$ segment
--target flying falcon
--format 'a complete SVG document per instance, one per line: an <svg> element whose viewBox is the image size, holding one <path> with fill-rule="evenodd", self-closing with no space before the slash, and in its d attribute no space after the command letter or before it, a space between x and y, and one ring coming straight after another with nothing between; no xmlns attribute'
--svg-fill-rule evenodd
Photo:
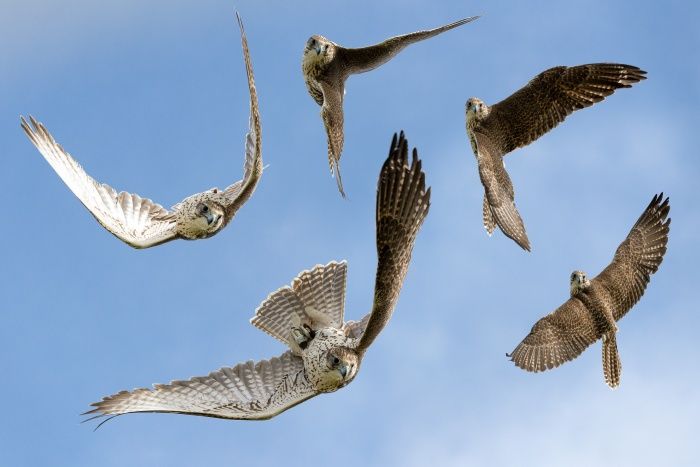
<svg viewBox="0 0 700 467"><path fill-rule="evenodd" d="M300 273L289 286L283 287L268 296L257 309L250 323L290 347L281 356L255 363L251 361L215 371L206 376L158 385L153 388L123 391L92 404L95 408L88 412L98 417L137 412L165 412L233 419L268 419L320 393L332 392L349 384L356 375L366 351L390 319L408 268L416 235L429 209L430 189L425 188L424 174L415 149L409 166L408 145L402 133L399 139L394 135L389 155L381 170L377 192L376 217L378 262L372 310L360 322L344 321L346 262L331 262Z"/></svg>
<svg viewBox="0 0 700 467"><path fill-rule="evenodd" d="M415 32L390 38L378 44L360 48L345 48L320 35L311 36L305 46L302 62L302 70L308 92L321 108L321 115L327 132L328 156L331 174L335 176L339 191L345 197L340 173L339 164L344 142L343 121L343 105L345 82L350 75L368 72L384 64L409 45L435 36L444 32L475 20L478 16L463 19L444 26L429 30Z"/></svg>
<svg viewBox="0 0 700 467"><path fill-rule="evenodd" d="M251 197L262 174L261 129L257 95L247 41L241 18L237 15L241 36L250 96L250 128L246 137L244 171L243 179L222 190L214 188L188 197L168 210L149 199L127 192L118 192L108 185L97 181L87 174L77 161L56 142L45 126L30 116L31 127L22 116L21 125L28 137L65 183L104 228L133 248L148 248L176 239L196 240L211 237L223 229L231 220L240 207Z"/></svg>
<svg viewBox="0 0 700 467"><path fill-rule="evenodd" d="M627 237L618 248L611 264L592 280L588 279L583 271L574 271L570 278L570 290L571 298L553 312L536 323L527 337L508 356L520 368L533 372L543 371L554 368L577 357L591 344L602 338L604 380L612 389L620 384L621 365L616 342L617 322L636 304L643 294L652 274L656 272L665 254L671 220L668 216L670 209L668 197L662 201L663 192L655 197L634 225Z"/></svg>
<svg viewBox="0 0 700 467"><path fill-rule="evenodd" d="M477 98L470 98L466 104L466 127L471 146L477 160L480 178L485 190L483 202L483 224L489 235L499 226L503 233L524 249L530 252L530 243L522 220L514 202L514 188L503 161L505 155L518 148L528 145L558 125L571 113L599 102L619 88L627 88L645 78L646 72L634 66L608 63L599 63L571 67L559 66L542 72L521 89L499 103L489 106Z"/></svg>

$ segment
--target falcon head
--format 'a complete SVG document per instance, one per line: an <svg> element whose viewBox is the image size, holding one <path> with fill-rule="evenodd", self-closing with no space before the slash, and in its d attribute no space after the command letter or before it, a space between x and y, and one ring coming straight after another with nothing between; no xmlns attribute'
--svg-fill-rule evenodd
<svg viewBox="0 0 700 467"><path fill-rule="evenodd" d="M590 286L590 281L587 277L585 272L579 270L572 272L570 279L570 292L572 297L576 295L580 291L585 289Z"/></svg>
<svg viewBox="0 0 700 467"><path fill-rule="evenodd" d="M353 380L359 367L360 359L358 354L353 350L347 347L334 347L330 349L319 359L317 371L309 372L309 380L316 389L321 392L332 392L345 386Z"/></svg>
<svg viewBox="0 0 700 467"><path fill-rule="evenodd" d="M218 232L224 226L225 211L224 207L213 197L203 197L199 194L187 199L180 204L179 209L178 233L188 239L206 238ZM207 193L215 194L219 191L213 191Z"/></svg>
<svg viewBox="0 0 700 467"><path fill-rule="evenodd" d="M321 35L314 35L308 39L304 50L303 61L308 64L321 63L327 63L334 57L335 49L335 44Z"/></svg>
<svg viewBox="0 0 700 467"><path fill-rule="evenodd" d="M482 100L478 98L473 97L469 98L466 104L466 114L468 120L473 119L480 120L489 115L490 109Z"/></svg>

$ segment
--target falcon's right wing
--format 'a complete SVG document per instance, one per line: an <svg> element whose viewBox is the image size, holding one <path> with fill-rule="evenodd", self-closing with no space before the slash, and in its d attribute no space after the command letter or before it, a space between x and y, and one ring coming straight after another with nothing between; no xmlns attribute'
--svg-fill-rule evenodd
<svg viewBox="0 0 700 467"><path fill-rule="evenodd" d="M331 172L335 177L339 191L343 197L345 197L339 165L340 160L344 144L344 127L343 93L344 87L342 82L331 84L323 81L320 83L323 93L323 104L321 108L321 114L327 134L328 160Z"/></svg>
<svg viewBox="0 0 700 467"><path fill-rule="evenodd" d="M530 372L537 372L555 368L568 361L573 360L600 337L595 321L585 305L580 299L572 297L552 313L539 320L532 328L530 332L508 357L519 367Z"/></svg>
<svg viewBox="0 0 700 467"><path fill-rule="evenodd" d="M119 193L107 184L99 183L87 174L77 161L57 143L45 127L30 116L31 127L22 116L21 126L31 141L65 183L104 228L126 243L135 248L148 248L177 238L175 214L150 200L124 191Z"/></svg>
<svg viewBox="0 0 700 467"><path fill-rule="evenodd" d="M304 375L302 359L288 351L278 357L255 363L251 361L231 367L222 368L203 377L196 377L186 380L154 385L153 389L142 388L131 391L124 391L105 397L102 401L91 404L95 408L85 413L96 418L143 412L173 413L231 419L261 420L270 418L316 395Z"/></svg>

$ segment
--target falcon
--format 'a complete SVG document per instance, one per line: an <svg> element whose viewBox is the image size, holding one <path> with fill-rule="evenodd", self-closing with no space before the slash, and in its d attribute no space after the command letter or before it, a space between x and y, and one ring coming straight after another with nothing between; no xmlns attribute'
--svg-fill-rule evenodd
<svg viewBox="0 0 700 467"><path fill-rule="evenodd" d="M237 211L252 195L262 174L261 129L257 95L247 41L241 18L237 15L240 30L250 97L250 127L246 136L244 170L243 178L222 190L215 188L187 197L169 210L149 199L124 191L118 192L113 188L92 178L71 155L58 144L43 124L30 117L30 124L21 116L21 126L31 141L65 183L102 226L122 241L137 249L152 247L176 239L194 240L208 238L218 233L231 221Z"/></svg>
<svg viewBox="0 0 700 467"><path fill-rule="evenodd" d="M425 188L424 174L415 148L410 165L408 159L408 144L402 132L399 138L394 135L388 158L383 165L378 182L376 209L376 237L378 260L372 310L360 321L344 321L344 309L347 262L331 262L300 273L289 286L282 287L268 296L257 309L251 324L285 344L289 349L280 356L255 363L251 361L215 371L206 376L156 385L151 390L146 388L120 392L93 404L94 408L87 413L99 417L138 412L164 412L232 419L268 419L318 394L336 391L350 383L356 376L365 353L391 317L409 265L415 238L429 210L430 190Z"/></svg>
<svg viewBox="0 0 700 467"><path fill-rule="evenodd" d="M515 149L528 145L555 127L574 111L588 107L602 100L620 88L628 88L645 78L646 72L634 66L611 63L599 63L571 67L559 66L542 72L521 89L499 103L489 106L480 99L472 97L466 102L466 129L472 149L477 160L480 179L485 191L483 202L483 224L490 237L497 225L505 235L515 241L522 248L530 252L530 244L523 222L514 202L514 189L502 158Z"/></svg>
<svg viewBox="0 0 700 467"><path fill-rule="evenodd" d="M411 44L430 38L479 18L476 16L463 19L434 29L415 32L390 38L378 44L360 48L346 48L320 35L314 35L309 38L304 49L302 61L302 70L308 92L321 108L321 114L327 134L328 150L328 158L331 174L335 176L338 188L342 196L345 197L340 171L339 164L344 142L343 121L343 102L345 90L345 82L350 75L368 72L387 62L402 50Z"/></svg>
<svg viewBox="0 0 700 467"><path fill-rule="evenodd" d="M668 216L670 209L668 197L664 201L662 193L655 196L634 225L626 238L619 246L611 263L596 277L590 280L583 271L574 271L570 277L570 299L552 313L538 321L527 336L508 357L519 367L530 372L539 372L554 368L577 357L590 345L602 338L603 371L606 384L615 389L620 383L621 365L616 342L617 322L638 302L644 292L652 274L657 271L665 254L671 220Z"/></svg>

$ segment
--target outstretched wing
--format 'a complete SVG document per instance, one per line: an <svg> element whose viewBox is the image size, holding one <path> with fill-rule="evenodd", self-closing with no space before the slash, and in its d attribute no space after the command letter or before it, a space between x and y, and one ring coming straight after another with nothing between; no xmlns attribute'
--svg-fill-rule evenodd
<svg viewBox="0 0 700 467"><path fill-rule="evenodd" d="M45 127L30 116L31 127L22 116L21 126L31 141L65 183L104 228L126 243L135 248L148 248L177 238L175 216L168 210L148 199L123 191L119 193L107 184L99 183L87 174L77 161L57 143Z"/></svg>
<svg viewBox="0 0 700 467"><path fill-rule="evenodd" d="M531 372L538 372L554 368L579 356L583 351L600 337L600 333L593 317L583 302L578 297L573 297L549 315L539 320L533 327L531 331L512 353L507 355L518 367Z"/></svg>
<svg viewBox="0 0 700 467"><path fill-rule="evenodd" d="M236 13L241 36L242 46L248 82L250 101L249 131L246 136L245 150L244 174L243 179L227 187L223 192L226 202L226 222L230 220L241 206L251 197L257 186L263 170L261 135L261 126L258 101L251 60L244 28L240 15Z"/></svg>
<svg viewBox="0 0 700 467"><path fill-rule="evenodd" d="M365 352L390 319L401 289L410 261L415 238L428 212L430 204L430 187L426 191L424 174L416 149L414 149L411 164L408 163L408 144L402 131L399 137L395 134L392 141L388 158L381 169L377 191L376 214L378 263L375 283L374 302L366 328L357 347L359 353Z"/></svg>
<svg viewBox="0 0 700 467"><path fill-rule="evenodd" d="M358 48L350 48L338 47L337 57L345 75L367 72L385 63L409 45L430 38L457 27L478 19L480 17L476 16L463 19L434 29L415 32L390 38L378 44L366 47Z"/></svg>
<svg viewBox="0 0 700 467"><path fill-rule="evenodd" d="M504 155L517 148L527 145L555 127L574 111L588 107L602 100L620 88L629 88L633 84L645 79L646 72L634 66L610 63L600 63L570 67L560 66L544 71L533 79L524 87L504 100L492 106L489 115L482 123L484 130L498 145Z"/></svg>
<svg viewBox="0 0 700 467"><path fill-rule="evenodd" d="M663 201L663 193L656 195L634 225L625 240L620 244L610 265L605 268L593 281L599 283L609 292L613 302L613 314L616 320L620 319L634 306L644 293L651 275L657 271L666 251L671 220L668 216L670 209L668 197Z"/></svg>
<svg viewBox="0 0 700 467"><path fill-rule="evenodd" d="M327 134L328 158L331 173L335 176L338 188L342 196L345 197L340 171L339 163L343 148L344 142L344 127L343 94L344 85L341 83L334 85L321 80L320 84L323 94L323 104L321 108L321 114Z"/></svg>
<svg viewBox="0 0 700 467"><path fill-rule="evenodd" d="M261 303L251 321L254 326L288 345L292 327L304 323L315 329L325 326L331 326L341 329L343 324L347 263L343 262L331 262L326 265L317 265L310 270L303 271L292 281L291 286L285 286L272 293Z"/></svg>
<svg viewBox="0 0 700 467"><path fill-rule="evenodd" d="M154 385L153 389L142 388L131 391L121 391L91 405L95 408L83 414L98 417L144 412L176 413L220 418L257 420L270 418L317 394L310 386L304 375L302 360L288 351L278 357L256 363L251 361L239 364L232 368L224 367L203 377L196 377L186 380Z"/></svg>
<svg viewBox="0 0 700 467"><path fill-rule="evenodd" d="M485 190L484 223L488 233L494 220L505 235L515 241L519 246L527 251L531 249L529 240L521 217L515 205L514 198L514 189L510 178L503 164L501 155L495 147L490 138L475 130L473 134L476 141L477 157L480 178ZM490 208L491 217L487 217L486 208Z"/></svg>

